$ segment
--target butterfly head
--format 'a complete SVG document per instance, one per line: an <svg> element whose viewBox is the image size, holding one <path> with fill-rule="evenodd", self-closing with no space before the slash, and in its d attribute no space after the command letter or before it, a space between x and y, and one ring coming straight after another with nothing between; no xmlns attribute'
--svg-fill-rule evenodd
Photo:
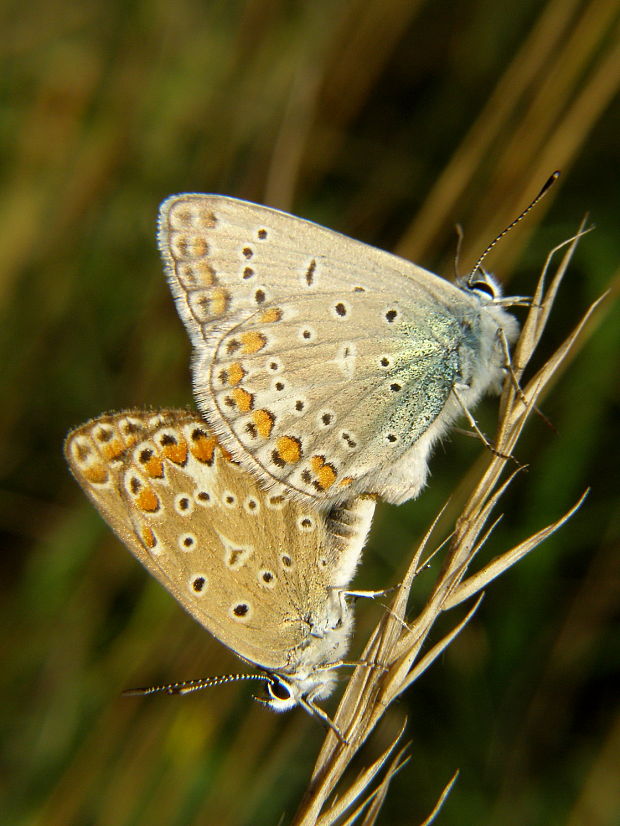
<svg viewBox="0 0 620 826"><path fill-rule="evenodd" d="M306 698L310 697L314 700L323 699L332 693L335 682L335 675L332 669L326 668L319 668L303 674L296 674L285 676L273 673L265 674L266 688L266 696L254 696L256 700L277 712L283 712L291 710L297 706L306 706Z"/></svg>
<svg viewBox="0 0 620 826"><path fill-rule="evenodd" d="M514 306L529 305L529 299L521 296L504 296L500 283L488 272L482 267L465 277L457 280L457 285L466 295L473 297L482 311L483 323L488 325L486 341L492 341L495 337L494 330L502 329L508 343L513 343L516 339L519 329L518 323L512 314L505 310Z"/></svg>
<svg viewBox="0 0 620 826"><path fill-rule="evenodd" d="M476 297L480 304L487 307L490 305L498 307L531 306L531 298L524 296L504 296L502 287L499 282L493 275L482 268L475 273L471 273L467 276L457 280L457 285L465 292Z"/></svg>
<svg viewBox="0 0 620 826"><path fill-rule="evenodd" d="M497 280L488 272L481 268L460 281L459 286L475 295L482 303L494 303L501 301L503 293L501 286Z"/></svg>
<svg viewBox="0 0 620 826"><path fill-rule="evenodd" d="M294 684L282 677L274 674L266 677L266 696L255 696L255 699L273 710L277 712L283 712L291 710L298 705L299 701L298 693Z"/></svg>

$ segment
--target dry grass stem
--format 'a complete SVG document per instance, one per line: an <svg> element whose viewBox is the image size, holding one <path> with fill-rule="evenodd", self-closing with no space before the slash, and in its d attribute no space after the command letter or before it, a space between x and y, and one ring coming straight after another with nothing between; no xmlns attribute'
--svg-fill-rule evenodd
<svg viewBox="0 0 620 826"><path fill-rule="evenodd" d="M332 732L328 732L316 764L311 781L293 823L300 826L353 823L366 811L364 823L374 823L391 779L401 764L401 748L373 792L369 789L392 755L403 735L403 727L392 737L388 748L340 792L338 798L329 805L328 801L355 755L385 714L391 703L425 671L457 636L474 614L482 598L483 589L562 526L580 507L586 494L562 516L467 577L469 568L501 517L488 526L490 516L520 469L502 480L502 474L525 424L552 378L557 375L598 302L588 309L575 329L523 387L508 379L500 404L500 417L495 443L499 455L489 453L487 461L456 523L444 562L423 608L412 619L406 616L410 590L417 573L427 564L424 558L440 514L417 547L389 608L371 635L361 658L364 662L379 663L382 669L359 665L351 677L334 719L347 741L342 743ZM543 267L529 313L513 355L514 378L520 380L538 345L558 290L579 239L585 232L583 225L575 236L552 251ZM422 653L434 624L442 613L476 596L475 603L447 634ZM554 257L564 248L564 253L547 288L545 284ZM435 817L454 782L452 778L425 824Z"/></svg>
<svg viewBox="0 0 620 826"><path fill-rule="evenodd" d="M392 777L402 769L410 760L409 756L404 756L408 747L407 745L400 749L390 763L381 782L367 797L363 805L370 803L369 807L362 822L362 826L371 826L375 823L387 794ZM363 810L361 805L347 822L353 823L358 810Z"/></svg>
<svg viewBox="0 0 620 826"><path fill-rule="evenodd" d="M369 785L386 763L394 750L404 731L404 723L399 733L384 753L359 775L357 779L345 793L337 800L333 804L326 814L317 820L318 826L334 822L348 811L353 804L357 801L361 794ZM373 798L376 790L371 792L363 802L355 810L360 813ZM400 764L400 760L403 754L402 748L392 763L393 768L391 774L393 774L395 770Z"/></svg>
<svg viewBox="0 0 620 826"><path fill-rule="evenodd" d="M442 792L428 817L419 826L429 826L435 819L442 807L457 779L460 772L456 771Z"/></svg>

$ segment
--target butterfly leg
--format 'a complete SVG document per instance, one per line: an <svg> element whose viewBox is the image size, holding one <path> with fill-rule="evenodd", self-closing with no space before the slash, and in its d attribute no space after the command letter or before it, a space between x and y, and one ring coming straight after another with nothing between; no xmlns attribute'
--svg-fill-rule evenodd
<svg viewBox="0 0 620 826"><path fill-rule="evenodd" d="M523 392L514 369L505 332L500 328L498 333L506 361L504 366L510 375L511 381L517 395L524 406L528 407L528 402ZM538 416L542 419L553 432L557 434L557 429L545 414L536 405L534 410Z"/></svg>
<svg viewBox="0 0 620 826"><path fill-rule="evenodd" d="M337 590L340 603L340 607L343 614L346 607L346 597L352 597L356 598L360 597L373 598L384 596L397 589L401 583L396 585L382 590L372 591L356 591L338 588L335 586L331 586L333 590ZM382 606L388 614L400 622L407 631L411 630L405 621L394 613L388 605L381 603ZM343 661L335 665L347 665L351 666L364 665L374 666L379 664L365 661L352 662L348 661Z"/></svg>
<svg viewBox="0 0 620 826"><path fill-rule="evenodd" d="M504 368L508 373L515 391L523 404L527 404L527 402L520 385L518 378L514 369L508 341L505 332L502 328L499 328L497 332L502 349L505 361Z"/></svg>
<svg viewBox="0 0 620 826"><path fill-rule="evenodd" d="M488 439L479 428L475 419L463 401L456 384L454 385L452 391L469 423L471 428L472 428L488 450L494 455L500 458L517 462L511 455L501 453Z"/></svg>
<svg viewBox="0 0 620 826"><path fill-rule="evenodd" d="M330 586L329 589L337 592L341 610L344 612L346 605L346 597L375 599L377 597L385 596L396 589L399 586L393 586L385 589L377 590L351 590L337 586Z"/></svg>
<svg viewBox="0 0 620 826"><path fill-rule="evenodd" d="M345 737L341 730L321 707L315 704L310 693L307 698L301 697L299 703L307 713L319 720L324 725L332 730L339 740L344 745L349 745L349 741Z"/></svg>
<svg viewBox="0 0 620 826"><path fill-rule="evenodd" d="M375 599L375 597L384 596L395 590L399 586L393 586L379 590L354 590L338 589L340 594L344 597L354 597Z"/></svg>
<svg viewBox="0 0 620 826"><path fill-rule="evenodd" d="M339 660L320 666L316 666L315 671L330 670L337 668L355 668L359 666L370 668L375 668L382 671L387 671L389 667L375 660L359 660L355 661L349 660Z"/></svg>

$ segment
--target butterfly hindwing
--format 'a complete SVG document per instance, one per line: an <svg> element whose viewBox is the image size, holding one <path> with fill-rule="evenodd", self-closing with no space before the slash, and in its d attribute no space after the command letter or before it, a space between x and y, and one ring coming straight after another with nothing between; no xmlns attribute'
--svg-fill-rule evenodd
<svg viewBox="0 0 620 826"><path fill-rule="evenodd" d="M65 453L76 478L123 542L195 619L242 658L270 670L287 670L318 628L330 628L331 589L339 585L338 577L351 578L361 549L372 511L371 503L363 503L366 511L359 526L354 506L351 515L351 531L341 525L339 533L330 529L328 517L263 490L220 446L204 421L183 411L166 411L156 414L133 411L99 418L68 435Z"/></svg>
<svg viewBox="0 0 620 826"><path fill-rule="evenodd" d="M213 356L209 354L195 370L195 384L202 409L210 411L209 416L235 456L242 452L250 456L254 469L264 481L280 482L305 496L320 497L350 485L378 466L386 466L397 460L426 430L443 409L457 374L457 357L448 342L452 330L442 337L439 323L431 329L427 313L425 324L411 327L410 335L372 340L363 335L363 324L349 327L349 333L337 322L315 319L317 299L306 300L303 320L281 321L277 329L254 324L253 317L222 338ZM228 345L248 335L266 342L262 352L235 358ZM310 349L299 343L309 329L315 338ZM334 469L329 475L321 469L327 466ZM355 317L354 300L348 310Z"/></svg>

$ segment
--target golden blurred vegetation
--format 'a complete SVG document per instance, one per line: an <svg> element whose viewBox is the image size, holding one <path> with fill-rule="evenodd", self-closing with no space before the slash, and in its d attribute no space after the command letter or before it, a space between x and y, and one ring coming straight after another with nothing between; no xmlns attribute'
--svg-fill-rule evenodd
<svg viewBox="0 0 620 826"><path fill-rule="evenodd" d="M552 194L493 253L489 265L514 294L528 295L548 250L573 234L586 211L597 228L581 241L542 346L552 352L592 300L609 287L612 293L543 407L558 433L535 419L517 455L530 469L516 481L487 554L493 555L558 517L591 485L585 507L553 538L491 588L472 624L384 723L397 728L406 713L413 758L393 781L378 823L418 824L457 767L461 775L438 821L446 825L616 824L620 809L617 610L620 587L618 544L618 296L620 9L614 0L416 2L412 0L184 0L165 2L34 0L27 6L6 0L2 9L1 125L3 194L0 227L1 464L3 687L1 718L3 821L18 826L269 824L289 819L302 793L324 732L301 711L275 717L251 701L248 686L229 686L187 698L120 699L123 687L235 671L240 663L186 616L121 547L71 479L61 457L65 431L102 411L129 407L190 405L189 346L161 272L153 233L157 204L173 191L219 192L280 207L403 255L451 278L457 221L465 227L461 272L525 204L555 167L564 171ZM416 503L380 508L356 585L375 589L395 582L410 551L456 484L456 501L468 487L467 468L483 450L477 441L455 434L433 459L431 484ZM358 603L357 653L382 606ZM493 401L478 413L486 431L493 431ZM381 729L367 748L381 751Z"/></svg>

